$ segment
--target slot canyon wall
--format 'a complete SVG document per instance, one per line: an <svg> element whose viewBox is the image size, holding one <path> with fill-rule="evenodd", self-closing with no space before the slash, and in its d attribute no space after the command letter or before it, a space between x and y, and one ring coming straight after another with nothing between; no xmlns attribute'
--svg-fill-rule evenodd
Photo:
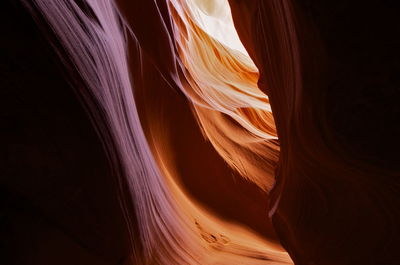
<svg viewBox="0 0 400 265"><path fill-rule="evenodd" d="M1 264L138 264L180 265L185 264L249 264L352 265L399 264L400 172L399 37L398 9L393 1L364 1L360 3L344 1L282 0L27 0L3 0L1 4L1 129L0 200Z"/></svg>

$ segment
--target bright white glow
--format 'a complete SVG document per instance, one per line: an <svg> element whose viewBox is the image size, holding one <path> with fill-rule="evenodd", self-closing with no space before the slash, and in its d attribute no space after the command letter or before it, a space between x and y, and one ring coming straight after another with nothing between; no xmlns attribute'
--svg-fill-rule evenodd
<svg viewBox="0 0 400 265"><path fill-rule="evenodd" d="M188 4L195 17L197 23L205 32L218 41L229 48L237 50L247 55L248 54L239 38L234 25L229 4L227 0L187 0Z"/></svg>

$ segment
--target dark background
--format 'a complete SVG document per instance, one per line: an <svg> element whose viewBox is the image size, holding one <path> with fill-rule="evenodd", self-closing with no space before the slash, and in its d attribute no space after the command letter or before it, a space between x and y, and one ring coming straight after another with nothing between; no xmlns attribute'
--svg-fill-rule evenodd
<svg viewBox="0 0 400 265"><path fill-rule="evenodd" d="M35 25L33 20L18 1L9 0L0 2L0 191L0 264L8 265L17 264L122 264L129 252L129 243L116 192L116 184L101 143L86 113L68 82L63 68L49 43Z"/></svg>

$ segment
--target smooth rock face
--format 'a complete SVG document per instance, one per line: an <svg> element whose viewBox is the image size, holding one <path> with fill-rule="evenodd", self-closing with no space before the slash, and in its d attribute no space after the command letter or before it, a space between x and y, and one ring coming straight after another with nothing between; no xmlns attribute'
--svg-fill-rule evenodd
<svg viewBox="0 0 400 265"><path fill-rule="evenodd" d="M399 51L397 47L400 41L397 36L400 26L394 5L388 1L366 1L357 4L344 1L232 1L231 6L238 32L261 72L260 86L270 97L281 145L281 158L277 173L278 183L272 193L275 203L272 219L281 242L288 251L296 264L397 264L399 259L397 248L399 244L399 189L399 138L399 106L396 102L399 97Z"/></svg>

